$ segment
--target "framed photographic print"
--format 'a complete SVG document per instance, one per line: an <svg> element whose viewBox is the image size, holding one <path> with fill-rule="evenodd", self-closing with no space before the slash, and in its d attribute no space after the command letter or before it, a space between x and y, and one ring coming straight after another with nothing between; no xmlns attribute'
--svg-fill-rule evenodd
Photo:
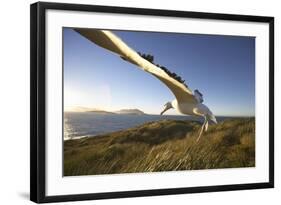
<svg viewBox="0 0 281 205"><path fill-rule="evenodd" d="M164 10L39 2L31 5L31 179L30 184L31 200L39 203L65 201L160 195L265 188L274 188L274 17L236 15Z"/></svg>

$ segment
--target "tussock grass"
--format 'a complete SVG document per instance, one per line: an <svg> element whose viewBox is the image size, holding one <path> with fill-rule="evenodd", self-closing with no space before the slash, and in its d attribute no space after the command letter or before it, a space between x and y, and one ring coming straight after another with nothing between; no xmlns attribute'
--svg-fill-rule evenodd
<svg viewBox="0 0 281 205"><path fill-rule="evenodd" d="M224 168L251 167L255 166L255 118L239 118L224 121L216 125L211 125L208 131L204 133L200 140L196 142L201 124L197 122L172 120L165 120L146 123L140 126L123 131L111 133L106 135L74 140L69 140L64 142L64 176L107 174L141 172L148 172L186 170L211 169Z"/></svg>

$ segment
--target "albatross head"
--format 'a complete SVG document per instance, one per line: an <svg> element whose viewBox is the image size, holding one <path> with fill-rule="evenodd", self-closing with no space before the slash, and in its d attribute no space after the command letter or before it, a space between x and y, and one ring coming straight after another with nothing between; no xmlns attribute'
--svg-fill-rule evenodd
<svg viewBox="0 0 281 205"><path fill-rule="evenodd" d="M163 113L172 108L174 108L171 102L167 102L164 106L164 108L162 112L161 111L160 115L163 115Z"/></svg>

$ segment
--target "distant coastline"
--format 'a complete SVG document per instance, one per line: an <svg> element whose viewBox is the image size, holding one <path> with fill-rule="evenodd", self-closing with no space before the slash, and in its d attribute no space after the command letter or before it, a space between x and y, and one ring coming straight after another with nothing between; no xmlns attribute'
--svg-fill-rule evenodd
<svg viewBox="0 0 281 205"><path fill-rule="evenodd" d="M135 109L122 109L115 111L110 111L99 109L83 107L74 107L76 108L72 108L72 110L67 110L64 112L87 112L99 114L117 114L134 115L146 115L146 113L145 113L139 109L133 108Z"/></svg>
<svg viewBox="0 0 281 205"><path fill-rule="evenodd" d="M102 110L95 110L91 111L86 111L84 112L89 112L99 114L116 114L116 113Z"/></svg>
<svg viewBox="0 0 281 205"><path fill-rule="evenodd" d="M121 109L121 110L114 112L118 114L135 115L143 115L147 114L142 111L138 109Z"/></svg>

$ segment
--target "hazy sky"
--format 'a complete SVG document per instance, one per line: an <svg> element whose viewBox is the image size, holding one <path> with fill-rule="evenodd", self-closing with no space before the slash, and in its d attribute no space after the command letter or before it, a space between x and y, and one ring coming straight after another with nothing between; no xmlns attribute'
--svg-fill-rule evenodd
<svg viewBox="0 0 281 205"><path fill-rule="evenodd" d="M204 102L212 111L215 115L234 116L243 116L254 115L255 111L255 39L251 37L225 36L211 35L177 34L142 32L113 31L120 37L132 48L139 52L153 54L155 63L162 65L181 76L192 90L199 89L204 96ZM153 76L141 70L110 52L94 44L70 28L65 28L63 32L64 38L64 100L66 109L73 106L89 107L113 111L125 108L137 108L147 113L154 114L159 114L166 102L171 101L175 98L172 93L163 83ZM170 110L166 114L176 114L175 111Z"/></svg>

